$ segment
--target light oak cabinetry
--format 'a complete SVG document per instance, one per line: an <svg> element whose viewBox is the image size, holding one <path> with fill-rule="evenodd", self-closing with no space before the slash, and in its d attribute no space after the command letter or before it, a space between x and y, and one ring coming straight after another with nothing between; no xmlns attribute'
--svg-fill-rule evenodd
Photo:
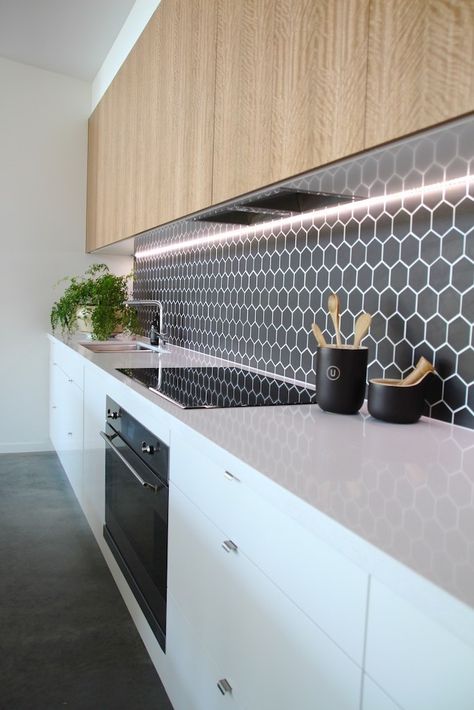
<svg viewBox="0 0 474 710"><path fill-rule="evenodd" d="M382 143L474 110L474 3L470 0L371 0L367 87L366 147Z"/></svg>
<svg viewBox="0 0 474 710"><path fill-rule="evenodd" d="M213 203L222 201L361 150L364 142L365 93L367 53L368 0L350 0L346 2L294 0L243 1L219 0L219 15L217 56Z"/></svg>
<svg viewBox="0 0 474 710"><path fill-rule="evenodd" d="M215 88L215 52L216 16L213 2L202 0L171 2L164 0L154 14L139 41L137 49L137 113L138 121L137 150L137 186L132 186L137 198L136 232L167 222L209 205L211 194L214 94Z"/></svg>
<svg viewBox="0 0 474 710"><path fill-rule="evenodd" d="M170 2L165 0L158 8L91 117L89 123L87 250L91 251L208 206L211 202L214 94L215 88L215 37L217 18L213 3L206 0Z"/></svg>
<svg viewBox="0 0 474 710"><path fill-rule="evenodd" d="M275 17L275 0L243 0L236 2L229 0L220 0L216 3L218 18L216 73L216 92L214 126L214 165L212 202L216 203L267 184L272 171L272 155L271 126L273 89L272 80L274 69L274 49L273 44Z"/></svg>
<svg viewBox="0 0 474 710"><path fill-rule="evenodd" d="M472 0L296 0L163 0L89 120L87 251L93 250L240 195L473 110L474 106L474 5Z"/></svg>

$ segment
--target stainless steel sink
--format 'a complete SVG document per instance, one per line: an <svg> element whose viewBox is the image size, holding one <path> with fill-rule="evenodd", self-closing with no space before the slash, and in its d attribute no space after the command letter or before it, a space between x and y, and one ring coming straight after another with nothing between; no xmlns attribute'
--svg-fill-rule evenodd
<svg viewBox="0 0 474 710"><path fill-rule="evenodd" d="M110 352L118 353L123 352L150 352L157 351L157 348L152 348L143 343L135 342L110 342L88 341L86 342L80 342L80 345L93 352L99 353Z"/></svg>

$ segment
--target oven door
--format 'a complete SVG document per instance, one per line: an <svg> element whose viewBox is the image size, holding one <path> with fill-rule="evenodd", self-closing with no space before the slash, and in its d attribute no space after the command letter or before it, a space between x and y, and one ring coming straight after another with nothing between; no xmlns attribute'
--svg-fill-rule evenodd
<svg viewBox="0 0 474 710"><path fill-rule="evenodd" d="M105 432L100 432L106 443L106 501L104 537L130 586L161 646L165 651L167 574L168 516L168 487L134 452L115 430L108 425Z"/></svg>

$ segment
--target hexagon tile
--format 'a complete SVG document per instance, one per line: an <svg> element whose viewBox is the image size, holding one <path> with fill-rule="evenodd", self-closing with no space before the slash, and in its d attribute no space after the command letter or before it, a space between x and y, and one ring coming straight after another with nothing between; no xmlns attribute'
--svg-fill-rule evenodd
<svg viewBox="0 0 474 710"><path fill-rule="evenodd" d="M473 183L390 200L375 205L355 204L345 217L315 217L296 226L262 231L257 239L244 235L225 240L229 225L183 221L152 230L136 239L135 298L161 298L165 306L165 321L172 343L307 383L314 383L315 344L309 330L315 319L329 340L333 335L326 307L329 292L338 291L341 302L341 331L347 342L351 342L355 319L363 309L374 315L370 334L363 343L369 347L369 377L403 377L422 354L434 362L440 377L434 378L427 402L426 415L474 429L474 187ZM474 119L469 117L282 183L285 187L366 196L386 195L474 174ZM185 239L222 233L224 241L195 247L180 246ZM162 255L148 254L152 248L172 243L176 247ZM150 315L142 312L144 327Z"/></svg>

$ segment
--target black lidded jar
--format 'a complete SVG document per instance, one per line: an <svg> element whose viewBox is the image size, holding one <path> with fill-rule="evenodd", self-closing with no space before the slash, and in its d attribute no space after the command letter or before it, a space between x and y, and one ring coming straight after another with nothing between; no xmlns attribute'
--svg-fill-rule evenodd
<svg viewBox="0 0 474 710"><path fill-rule="evenodd" d="M400 380L380 379L374 379L369 382L368 399L368 410L372 417L388 422L402 424L408 424L415 423L421 416L424 410L427 385L432 377L432 373L428 372L417 382L411 385L405 386L400 385Z"/></svg>
<svg viewBox="0 0 474 710"><path fill-rule="evenodd" d="M339 346L330 345L317 348L316 365L316 396L318 404L325 411L344 414L354 414L358 412L364 402L366 387L368 352L368 347Z"/></svg>

